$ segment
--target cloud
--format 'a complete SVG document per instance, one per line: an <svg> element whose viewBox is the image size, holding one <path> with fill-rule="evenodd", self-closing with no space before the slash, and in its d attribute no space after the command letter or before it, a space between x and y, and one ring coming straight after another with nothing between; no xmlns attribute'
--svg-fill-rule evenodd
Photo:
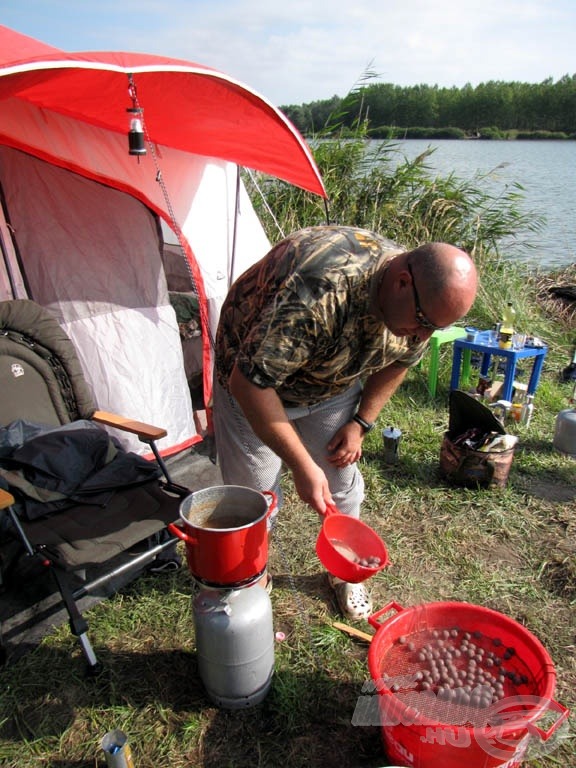
<svg viewBox="0 0 576 768"><path fill-rule="evenodd" d="M371 66L383 81L400 85L425 84L456 87L494 80L540 82L549 77L555 79L574 72L573 31L576 27L576 4L571 0L462 0L457 5L451 0L333 0L328 7L306 0L272 3L268 0L131 0L105 1L88 5L71 0L4 0L2 23L68 50L112 49L149 52L184 58L218 68L257 90L275 104L294 104L345 95Z"/></svg>

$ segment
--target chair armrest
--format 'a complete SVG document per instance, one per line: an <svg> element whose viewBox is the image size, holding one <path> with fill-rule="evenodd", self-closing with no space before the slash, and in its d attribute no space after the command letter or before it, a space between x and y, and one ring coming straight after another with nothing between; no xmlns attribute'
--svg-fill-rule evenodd
<svg viewBox="0 0 576 768"><path fill-rule="evenodd" d="M0 509L4 509L10 506L14 505L15 501L14 497L8 492L3 489L0 489Z"/></svg>
<svg viewBox="0 0 576 768"><path fill-rule="evenodd" d="M116 414L102 411L95 411L92 417L93 421L123 430L137 435L140 439L145 441L152 440L159 440L167 435L167 430L141 422L126 418Z"/></svg>

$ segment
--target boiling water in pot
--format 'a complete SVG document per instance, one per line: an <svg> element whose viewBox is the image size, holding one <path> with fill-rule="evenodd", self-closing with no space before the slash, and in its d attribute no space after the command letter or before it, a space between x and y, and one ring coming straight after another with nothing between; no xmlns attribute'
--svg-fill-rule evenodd
<svg viewBox="0 0 576 768"><path fill-rule="evenodd" d="M241 527L255 522L255 517L254 512L243 511L238 509L238 504L235 500L224 499L214 504L214 501L208 501L203 504L199 504L193 509L188 512L187 519L192 525L206 529L232 529Z"/></svg>

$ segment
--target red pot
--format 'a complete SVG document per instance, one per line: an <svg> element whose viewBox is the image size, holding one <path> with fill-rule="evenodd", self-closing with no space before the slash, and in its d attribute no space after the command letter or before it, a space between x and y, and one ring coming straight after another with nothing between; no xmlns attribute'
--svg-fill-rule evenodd
<svg viewBox="0 0 576 768"><path fill-rule="evenodd" d="M270 491L260 492L246 487L229 485L212 487L195 491L183 500L180 506L181 527L174 524L168 526L170 531L186 543L187 562L192 575L204 584L217 587L247 585L261 576L266 568L268 556L268 518L276 506L276 495Z"/></svg>

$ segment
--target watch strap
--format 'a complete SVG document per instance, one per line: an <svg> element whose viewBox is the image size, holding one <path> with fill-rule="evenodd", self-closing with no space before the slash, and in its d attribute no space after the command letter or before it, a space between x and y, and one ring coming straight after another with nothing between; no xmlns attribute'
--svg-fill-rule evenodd
<svg viewBox="0 0 576 768"><path fill-rule="evenodd" d="M363 429L365 433L368 433L374 429L376 423L370 423L361 418L357 413L352 417L352 421L353 421L359 424Z"/></svg>

